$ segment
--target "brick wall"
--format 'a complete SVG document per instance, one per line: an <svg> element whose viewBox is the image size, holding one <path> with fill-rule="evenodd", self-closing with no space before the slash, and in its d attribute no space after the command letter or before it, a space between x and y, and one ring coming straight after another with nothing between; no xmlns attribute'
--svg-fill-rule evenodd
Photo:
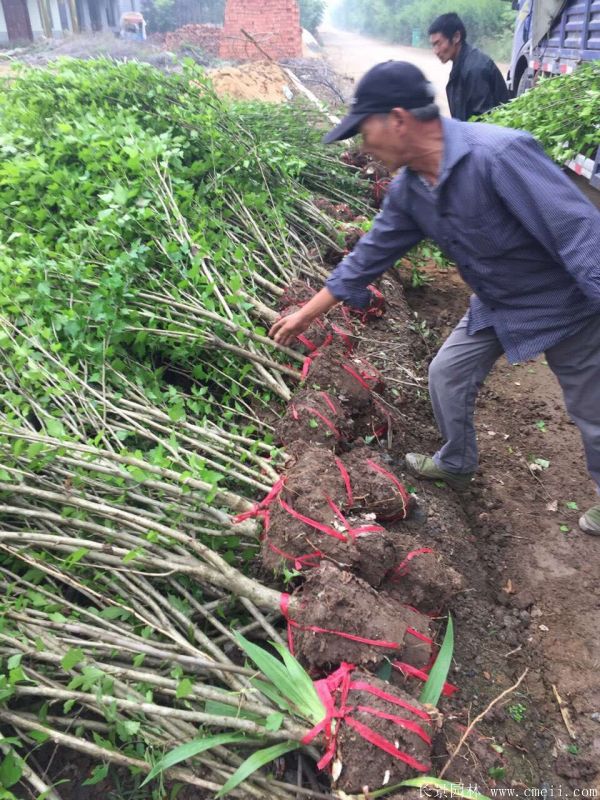
<svg viewBox="0 0 600 800"><path fill-rule="evenodd" d="M231 60L265 60L265 53L274 60L290 57L300 57L302 53L302 40L298 4L292 0L227 0L223 32L219 52L221 58ZM248 32L260 46L264 53L243 35L242 29Z"/></svg>

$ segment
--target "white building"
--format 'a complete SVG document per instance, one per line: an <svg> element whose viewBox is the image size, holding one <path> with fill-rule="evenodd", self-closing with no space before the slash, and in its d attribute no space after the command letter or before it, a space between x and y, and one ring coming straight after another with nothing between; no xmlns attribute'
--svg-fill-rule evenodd
<svg viewBox="0 0 600 800"><path fill-rule="evenodd" d="M121 11L119 0L0 0L0 43L20 45L41 37L62 36L66 32L117 30Z"/></svg>

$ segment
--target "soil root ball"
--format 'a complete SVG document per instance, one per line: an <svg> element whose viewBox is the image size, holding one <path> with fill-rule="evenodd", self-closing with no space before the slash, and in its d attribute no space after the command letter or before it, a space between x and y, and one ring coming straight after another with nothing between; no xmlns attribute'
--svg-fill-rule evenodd
<svg viewBox="0 0 600 800"><path fill-rule="evenodd" d="M374 514L377 520L381 522L406 519L414 506L414 501L400 481L374 450L366 446L359 446L343 456L343 462L348 472L353 490L353 509L367 513Z"/></svg>
<svg viewBox="0 0 600 800"><path fill-rule="evenodd" d="M406 779L431 773L431 740L434 726L426 710L416 699L396 688L365 673L354 671L350 688L346 705L352 709L350 713L340 726L337 743L337 757L343 767L335 787L349 794L359 793L365 785L374 791L385 784L394 784ZM400 757L396 757L370 742L352 725L352 720L364 725L396 749ZM384 696L376 696L380 691Z"/></svg>
<svg viewBox="0 0 600 800"><path fill-rule="evenodd" d="M271 508L268 530L264 534L262 544L262 559L264 568L277 572L292 568L299 569L316 567L324 556L343 568L349 569L376 588L381 584L395 558L395 548L391 535L375 522L373 515L354 516L348 511L352 507L354 491L343 462L330 451L320 447L310 447L296 455L296 460L287 472L283 489Z"/></svg>
<svg viewBox="0 0 600 800"><path fill-rule="evenodd" d="M314 354L310 359L305 384L313 389L326 390L337 397L349 415L359 414L370 408L373 393L382 390L381 377L375 368L363 358L347 352L346 348L340 343L328 347Z"/></svg>
<svg viewBox="0 0 600 800"><path fill-rule="evenodd" d="M422 545L413 536L397 533L392 540L396 549L395 566L389 571L383 584L386 593L401 603L405 603L417 608L424 613L439 614L447 608L453 596L465 588L465 578L448 563L444 556L431 547Z"/></svg>
<svg viewBox="0 0 600 800"><path fill-rule="evenodd" d="M303 389L296 393L289 404L284 415L277 424L275 430L276 440L283 445L300 440L312 445L324 446L332 450L336 449L341 442L351 438L352 424L337 399L328 392Z"/></svg>
<svg viewBox="0 0 600 800"><path fill-rule="evenodd" d="M305 354L309 354L330 343L333 337L331 332L328 327L322 319L317 319L311 323L304 333L297 337L298 341L294 348ZM285 317L300 310L300 305L295 304L282 309L281 316Z"/></svg>
<svg viewBox="0 0 600 800"><path fill-rule="evenodd" d="M303 586L295 593L291 626L296 653L312 672L330 672L343 662L375 668L386 657L423 669L429 665L432 653L430 619L414 610L398 604L384 594L380 594L364 581L324 560L318 568L310 571ZM355 641L347 636L368 640Z"/></svg>

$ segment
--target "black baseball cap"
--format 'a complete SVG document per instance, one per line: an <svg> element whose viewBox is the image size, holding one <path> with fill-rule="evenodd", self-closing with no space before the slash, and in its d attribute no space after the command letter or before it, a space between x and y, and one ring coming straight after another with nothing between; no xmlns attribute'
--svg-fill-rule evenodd
<svg viewBox="0 0 600 800"><path fill-rule="evenodd" d="M324 137L323 142L328 143L349 138L357 134L361 123L368 116L379 113L386 113L395 108L413 109L425 107L434 101L435 93L432 85L418 68L409 62L389 60L373 67L359 80L349 112L336 127Z"/></svg>

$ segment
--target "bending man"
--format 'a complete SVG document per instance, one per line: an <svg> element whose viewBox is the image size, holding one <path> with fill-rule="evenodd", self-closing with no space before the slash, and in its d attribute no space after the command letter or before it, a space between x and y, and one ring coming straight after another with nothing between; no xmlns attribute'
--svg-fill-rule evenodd
<svg viewBox="0 0 600 800"><path fill-rule="evenodd" d="M382 208L371 229L333 271L325 286L300 310L275 322L270 333L277 342L288 345L316 319L340 301L365 308L371 300L367 286L426 236L432 239L457 265L461 275L473 291L469 309L431 363L429 375L430 397L444 444L434 456L407 454L407 467L420 478L444 480L454 488L467 487L479 463L473 417L476 398L483 381L503 352L511 363L529 360L543 352L563 391L567 410L581 432L590 476L600 488L600 213L583 197L528 133L487 125L440 118L431 87L419 69L406 62L389 62L373 67L359 83L350 113L325 138L326 143L362 134L363 148L393 171L406 166L392 181ZM600 505L595 505L580 518L581 529L600 536Z"/></svg>

